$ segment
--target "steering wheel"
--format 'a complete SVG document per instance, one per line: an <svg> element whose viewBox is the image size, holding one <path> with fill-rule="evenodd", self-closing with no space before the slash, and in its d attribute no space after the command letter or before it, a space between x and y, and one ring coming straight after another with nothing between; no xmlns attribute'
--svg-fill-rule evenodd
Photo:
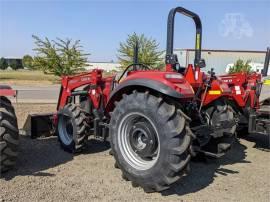
<svg viewBox="0 0 270 202"><path fill-rule="evenodd" d="M127 72L131 71L146 70L150 70L150 67L144 64L140 63L133 63L135 64L128 65L121 75L117 81L119 83L125 74L127 74ZM133 68L132 70L129 68Z"/></svg>

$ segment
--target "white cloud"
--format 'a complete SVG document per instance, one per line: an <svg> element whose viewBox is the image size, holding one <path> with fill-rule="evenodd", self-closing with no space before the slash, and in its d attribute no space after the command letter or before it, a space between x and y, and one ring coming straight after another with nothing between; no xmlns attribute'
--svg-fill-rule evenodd
<svg viewBox="0 0 270 202"><path fill-rule="evenodd" d="M220 24L219 29L221 36L226 37L232 37L236 39L240 39L244 37L252 37L254 32L254 31L250 24L242 13L227 13L224 17Z"/></svg>

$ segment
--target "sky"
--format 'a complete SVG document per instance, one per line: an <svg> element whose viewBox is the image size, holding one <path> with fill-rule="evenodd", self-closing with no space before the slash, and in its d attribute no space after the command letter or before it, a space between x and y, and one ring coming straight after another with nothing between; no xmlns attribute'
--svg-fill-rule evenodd
<svg viewBox="0 0 270 202"><path fill-rule="evenodd" d="M32 37L33 34L42 38L47 37L50 39L61 38L70 38L74 40L81 40L84 52L92 54L88 57L90 61L117 61L117 52L120 42L125 41L128 35L134 33L143 34L156 40L159 44L160 50L165 50L166 46L166 39L167 17L170 9L179 6L184 7L198 14L201 19L203 28L202 41L202 48L207 49L257 50L266 50L266 46L270 46L270 0L255 0L251 1L235 0L186 0L182 1L166 0L161 1L147 0L110 0L100 0L98 1L90 0L0 0L0 57L21 57L26 54L34 55L34 41ZM177 15L175 22L175 33L174 48L193 48L195 41L195 29L193 21L185 16Z"/></svg>

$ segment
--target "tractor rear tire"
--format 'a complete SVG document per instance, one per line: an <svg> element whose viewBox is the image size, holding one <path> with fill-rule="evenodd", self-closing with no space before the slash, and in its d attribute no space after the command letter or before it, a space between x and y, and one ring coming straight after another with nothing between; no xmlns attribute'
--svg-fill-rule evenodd
<svg viewBox="0 0 270 202"><path fill-rule="evenodd" d="M12 106L10 101L5 97L1 96L0 99L0 173L6 172L12 168L13 168L16 163L17 158L18 154L19 136L19 134L16 115L13 106Z"/></svg>
<svg viewBox="0 0 270 202"><path fill-rule="evenodd" d="M72 153L76 153L82 151L86 143L87 139L87 130L85 116L80 107L73 104L67 104L63 109L59 115L57 130L58 138L61 144L61 147L66 151Z"/></svg>
<svg viewBox="0 0 270 202"><path fill-rule="evenodd" d="M191 138L192 134L189 125L182 112L174 103L147 93L133 91L129 96L124 94L122 100L114 105L117 105L111 115L110 126L110 141L116 164L122 171L122 176L134 185L142 187L145 192L149 192L162 191L169 188L169 186L178 180L185 172L188 167L191 158L190 151Z"/></svg>

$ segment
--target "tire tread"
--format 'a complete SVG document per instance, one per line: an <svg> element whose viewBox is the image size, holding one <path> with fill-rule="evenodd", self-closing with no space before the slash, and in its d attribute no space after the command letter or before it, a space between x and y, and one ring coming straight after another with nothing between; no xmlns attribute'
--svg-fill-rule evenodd
<svg viewBox="0 0 270 202"><path fill-rule="evenodd" d="M128 95L123 95L123 99L116 103L115 104L115 110L111 113L110 130L111 144L117 166L122 170L123 176L131 181L132 185L141 186L146 193L158 191L159 192L169 188L170 185L177 181L186 170L188 166L191 156L189 147L190 147L192 139L189 128L188 124L189 120L185 117L181 111L174 102L167 102L164 98L155 96L148 92L149 91L143 92L132 91L134 92ZM118 152L114 146L113 136L116 129L115 124L120 117L125 111L126 106L131 105L135 107L142 105L141 103L146 103L148 107L149 105L158 113L158 116L170 130L168 134L169 139L167 149L170 156L166 161L168 162L163 164L160 170L160 175L153 175L149 178L138 178L128 172L128 168L125 168L121 162L120 158L116 157Z"/></svg>
<svg viewBox="0 0 270 202"><path fill-rule="evenodd" d="M1 144L0 151L0 173L5 172L11 169L16 163L17 158L18 154L19 136L19 134L17 120L14 108L11 103L6 97L2 96L0 96L0 146Z"/></svg>

